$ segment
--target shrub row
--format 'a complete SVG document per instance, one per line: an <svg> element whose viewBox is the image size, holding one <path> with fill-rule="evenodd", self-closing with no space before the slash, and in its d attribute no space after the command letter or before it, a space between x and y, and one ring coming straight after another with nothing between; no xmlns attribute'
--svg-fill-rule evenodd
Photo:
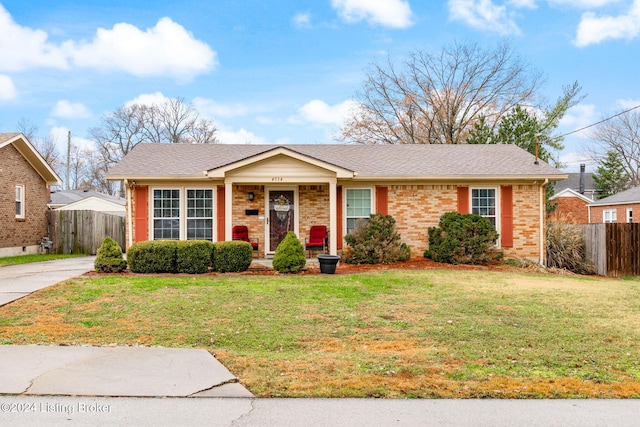
<svg viewBox="0 0 640 427"><path fill-rule="evenodd" d="M216 272L242 272L248 269L252 260L252 246L247 242L238 241L220 242L212 243L211 241L201 240L176 241L166 240L137 242L130 247L127 253L127 261L124 261L120 246L110 238L106 238L98 252L94 266L98 272L120 272L126 268L127 262L131 271L135 273L174 273L201 274L207 272L211 265Z"/></svg>

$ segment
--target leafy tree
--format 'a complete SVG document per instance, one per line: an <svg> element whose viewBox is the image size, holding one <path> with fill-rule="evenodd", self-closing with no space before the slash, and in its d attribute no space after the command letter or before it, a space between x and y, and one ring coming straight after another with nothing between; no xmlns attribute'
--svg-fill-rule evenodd
<svg viewBox="0 0 640 427"><path fill-rule="evenodd" d="M628 187L630 180L619 154L615 151L608 151L605 157L599 161L599 165L593 176L596 186L599 191L598 198L604 198L624 190Z"/></svg>
<svg viewBox="0 0 640 427"><path fill-rule="evenodd" d="M483 49L477 44L465 44L457 43L444 47L440 52L416 51L398 68L389 57L385 63L373 63L361 90L357 95L359 106L347 120L338 139L367 144L426 144L441 143L454 144L465 143L472 127L483 115L487 124L492 127L516 105L532 101L541 85L540 74L529 69L527 65L514 51L510 44L504 42L491 49Z"/></svg>

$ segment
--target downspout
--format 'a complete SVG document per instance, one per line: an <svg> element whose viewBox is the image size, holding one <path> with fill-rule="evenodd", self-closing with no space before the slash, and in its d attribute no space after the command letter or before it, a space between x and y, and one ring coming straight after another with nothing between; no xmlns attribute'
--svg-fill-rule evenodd
<svg viewBox="0 0 640 427"><path fill-rule="evenodd" d="M126 192L127 214L127 229L128 247L131 247L133 245L132 222L132 189L133 183L130 187L128 180L124 179L124 184Z"/></svg>
<svg viewBox="0 0 640 427"><path fill-rule="evenodd" d="M546 187L550 179L545 178L544 183L541 185L540 196L540 254L539 259L542 266L546 266L546 260L544 256L545 252L545 232L546 234L545 225L545 221L546 201L545 199Z"/></svg>

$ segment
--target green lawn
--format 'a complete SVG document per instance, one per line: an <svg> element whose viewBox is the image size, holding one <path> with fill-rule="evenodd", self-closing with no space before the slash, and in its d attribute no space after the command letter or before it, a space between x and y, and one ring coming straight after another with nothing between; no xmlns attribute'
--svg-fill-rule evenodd
<svg viewBox="0 0 640 427"><path fill-rule="evenodd" d="M212 352L257 396L358 397L640 397L640 281L478 271L428 270L420 271L393 271L353 275L281 276L221 275L189 276L106 276L81 278L54 286L0 308L0 342L7 344L130 344L204 348Z"/></svg>
<svg viewBox="0 0 640 427"><path fill-rule="evenodd" d="M46 261L73 257L86 256L81 254L36 254L34 255L24 255L8 257L4 257L0 258L0 267L11 265L24 264L29 263Z"/></svg>

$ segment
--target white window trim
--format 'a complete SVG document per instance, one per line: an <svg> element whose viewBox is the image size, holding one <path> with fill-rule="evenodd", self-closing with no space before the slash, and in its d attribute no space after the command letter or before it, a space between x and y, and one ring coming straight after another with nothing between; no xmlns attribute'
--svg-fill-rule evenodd
<svg viewBox="0 0 640 427"><path fill-rule="evenodd" d="M370 204L371 202L370 210L370 214L375 213L375 208L376 204L375 197L375 187L371 186L355 186L353 187L343 187L343 222L342 226L343 232L343 236L347 236L347 223L348 218L365 218L363 217L347 217L347 196L348 190L370 190Z"/></svg>
<svg viewBox="0 0 640 427"><path fill-rule="evenodd" d="M633 209L631 208L626 208L626 222L628 223L632 223L633 217Z"/></svg>
<svg viewBox="0 0 640 427"><path fill-rule="evenodd" d="M210 219L212 223L211 231L212 235L212 241L216 241L216 211L215 207L216 203L216 193L214 188L208 187L195 187L189 186L184 188L184 201L183 199L184 207L184 212L183 212L185 220L184 223L184 232L184 238L188 240L188 221L196 219ZM187 202L188 196L188 190L211 190L212 194L212 203L211 210L212 212L211 217L188 217L188 206Z"/></svg>
<svg viewBox="0 0 640 427"><path fill-rule="evenodd" d="M491 189L495 191L495 227L499 237L496 243L496 247L502 247L501 240L502 235L501 228L501 187L497 186L474 186L469 188L469 212L473 214L473 190Z"/></svg>
<svg viewBox="0 0 640 427"><path fill-rule="evenodd" d="M217 194L217 186L209 186L187 185L185 186L156 186L150 187L148 209L148 223L150 240L155 240L154 231L154 208L153 203L154 199L153 195L155 190L179 190L179 204L180 214L178 218L180 226L179 229L179 240L187 240L187 212L187 190L207 189L212 191L213 212L212 231L213 242L217 241L217 219L218 215Z"/></svg>
<svg viewBox="0 0 640 427"><path fill-rule="evenodd" d="M16 214L15 217L18 219L24 219L25 217L25 186L23 185L16 185L16 197L15 202L17 203L15 204L20 203L21 208L19 214L16 210ZM18 197L18 190L20 194Z"/></svg>
<svg viewBox="0 0 640 427"><path fill-rule="evenodd" d="M617 223L617 210L615 209L607 209L603 210L602 219L603 217L603 223ZM610 214L610 220L607 220L607 214Z"/></svg>

